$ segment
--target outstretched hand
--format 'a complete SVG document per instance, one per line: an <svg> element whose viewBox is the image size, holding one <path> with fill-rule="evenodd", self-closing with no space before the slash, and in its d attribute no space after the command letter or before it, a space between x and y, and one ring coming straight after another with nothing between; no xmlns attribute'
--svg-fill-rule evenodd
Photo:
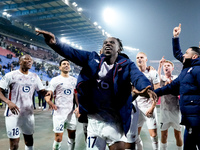
<svg viewBox="0 0 200 150"><path fill-rule="evenodd" d="M166 60L164 57L164 55L161 60L160 59L159 63L162 67L165 62Z"/></svg>
<svg viewBox="0 0 200 150"><path fill-rule="evenodd" d="M38 33L36 35L44 34L43 35L45 39L46 43L51 44L56 44L56 42L55 35L52 33L47 31L36 29L35 31Z"/></svg>
<svg viewBox="0 0 200 150"><path fill-rule="evenodd" d="M133 95L137 95L147 97L145 98L150 98L155 102L157 102L158 99L156 93L154 91L150 90L151 85L150 87L150 85L148 86L144 89L142 91L138 91L135 87L132 91Z"/></svg>
<svg viewBox="0 0 200 150"><path fill-rule="evenodd" d="M174 38L178 37L181 31L181 24L179 22L179 26L174 28L173 33Z"/></svg>

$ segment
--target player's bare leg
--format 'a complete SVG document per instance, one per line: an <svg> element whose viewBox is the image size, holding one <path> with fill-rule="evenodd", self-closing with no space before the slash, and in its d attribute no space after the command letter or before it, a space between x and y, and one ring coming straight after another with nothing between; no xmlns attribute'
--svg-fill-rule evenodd
<svg viewBox="0 0 200 150"><path fill-rule="evenodd" d="M16 138L18 139L10 139L10 150L17 150L19 146L19 142L20 138Z"/></svg>
<svg viewBox="0 0 200 150"><path fill-rule="evenodd" d="M68 133L68 146L69 150L74 150L75 144L75 138L76 130L71 130L67 129Z"/></svg>

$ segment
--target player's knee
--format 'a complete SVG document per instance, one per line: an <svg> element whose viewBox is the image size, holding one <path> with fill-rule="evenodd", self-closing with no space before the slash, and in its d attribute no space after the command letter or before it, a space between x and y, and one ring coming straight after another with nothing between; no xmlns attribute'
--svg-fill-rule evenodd
<svg viewBox="0 0 200 150"><path fill-rule="evenodd" d="M71 139L75 139L76 131L77 130L68 130L68 137Z"/></svg>
<svg viewBox="0 0 200 150"><path fill-rule="evenodd" d="M157 134L158 133L154 132L150 134L151 138L152 136L153 138L157 136Z"/></svg>
<svg viewBox="0 0 200 150"><path fill-rule="evenodd" d="M19 143L12 143L10 147L10 150L17 150L19 146Z"/></svg>
<svg viewBox="0 0 200 150"><path fill-rule="evenodd" d="M10 150L17 150L19 146L19 139L10 139Z"/></svg>
<svg viewBox="0 0 200 150"><path fill-rule="evenodd" d="M176 132L174 135L177 140L182 139L181 134L181 132Z"/></svg>
<svg viewBox="0 0 200 150"><path fill-rule="evenodd" d="M62 141L62 136L56 136L55 139L55 141L60 142Z"/></svg>
<svg viewBox="0 0 200 150"><path fill-rule="evenodd" d="M24 141L26 146L33 146L33 137L30 137L28 138L23 139L26 141Z"/></svg>
<svg viewBox="0 0 200 150"><path fill-rule="evenodd" d="M162 139L167 139L168 138L168 134L166 133L165 133L161 135Z"/></svg>
<svg viewBox="0 0 200 150"><path fill-rule="evenodd" d="M30 140L31 141L26 141L25 144L27 146L33 146L33 139L32 141Z"/></svg>

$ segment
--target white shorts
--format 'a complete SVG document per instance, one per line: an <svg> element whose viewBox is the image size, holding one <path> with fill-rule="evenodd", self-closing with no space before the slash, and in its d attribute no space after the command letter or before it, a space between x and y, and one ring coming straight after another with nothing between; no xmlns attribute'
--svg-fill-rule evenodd
<svg viewBox="0 0 200 150"><path fill-rule="evenodd" d="M63 133L65 128L71 130L76 130L77 123L77 119L74 113L72 113L67 116L57 115L53 115L53 131L56 133Z"/></svg>
<svg viewBox="0 0 200 150"><path fill-rule="evenodd" d="M133 104L135 108L135 110L132 110L131 117L131 124L129 130L126 135L126 136L124 135L121 140L126 143L134 143L136 141L138 134L138 128L137 124L138 126L139 113L139 109L138 109L136 101L134 101Z"/></svg>
<svg viewBox="0 0 200 150"><path fill-rule="evenodd" d="M147 125L148 130L149 129L157 129L157 110L155 106L153 113L151 117L147 117L144 112L145 112L149 109L147 108L146 108L141 111L140 109L139 113L139 116L138 127L142 127L145 121Z"/></svg>
<svg viewBox="0 0 200 150"><path fill-rule="evenodd" d="M181 119L181 114L179 109L171 111L167 110L161 110L160 108L160 122L161 126L160 127L161 131L167 130L171 125L174 129L175 129L179 131L181 131L181 127L183 126L180 125Z"/></svg>
<svg viewBox="0 0 200 150"><path fill-rule="evenodd" d="M87 131L88 123L82 123L83 125L83 130L84 134L87 134Z"/></svg>
<svg viewBox="0 0 200 150"><path fill-rule="evenodd" d="M172 122L164 123L161 122L160 125L160 130L163 131L164 131L170 128L171 127L173 127L175 130L180 131L181 131L182 127L180 124L177 124Z"/></svg>
<svg viewBox="0 0 200 150"><path fill-rule="evenodd" d="M7 134L8 138L10 138L15 139L20 137L20 132L21 132L26 135L32 135L34 133L34 129L35 125L34 115L32 114L33 115L25 116L13 116L5 117L5 121Z"/></svg>
<svg viewBox="0 0 200 150"><path fill-rule="evenodd" d="M110 146L113 145L115 142L119 142L123 135L123 132L120 125L119 124L109 123L101 121L99 121L95 119L88 118L87 138L87 150L105 150L106 146L107 143L109 147Z"/></svg>

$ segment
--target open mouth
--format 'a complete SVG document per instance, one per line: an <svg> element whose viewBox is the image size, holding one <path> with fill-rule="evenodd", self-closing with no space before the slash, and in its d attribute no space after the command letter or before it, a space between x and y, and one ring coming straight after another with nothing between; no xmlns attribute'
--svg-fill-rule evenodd
<svg viewBox="0 0 200 150"><path fill-rule="evenodd" d="M108 51L113 50L109 47L106 47L105 50Z"/></svg>

